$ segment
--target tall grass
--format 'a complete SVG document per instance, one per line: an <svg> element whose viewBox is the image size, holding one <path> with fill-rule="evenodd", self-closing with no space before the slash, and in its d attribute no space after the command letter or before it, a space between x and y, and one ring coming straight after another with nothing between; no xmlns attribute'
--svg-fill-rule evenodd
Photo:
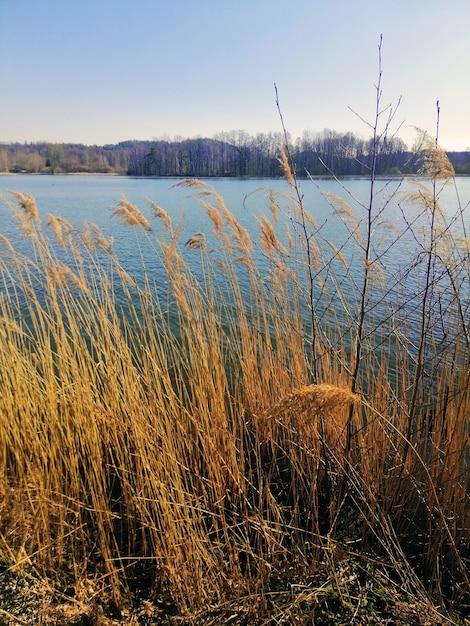
<svg viewBox="0 0 470 626"><path fill-rule="evenodd" d="M42 224L33 198L17 191L9 204L30 247L28 254L18 252L6 238L0 238L0 555L5 568L35 567L46 576L77 586L91 580L111 591L117 603L144 588L149 597L165 598L183 613L228 604L240 611L268 616L296 605L294 591L287 601L280 591L296 580L303 594L318 571L326 568L344 603L351 601L337 564L347 556L381 568L389 580L430 604L461 608L470 604L469 558L470 524L468 471L470 398L468 306L469 239L452 231L464 208L449 218L439 204L440 189L453 174L448 159L435 142L422 138L423 177L414 194L400 197L404 225L395 232L383 220L387 183L382 181L378 195L372 185L370 203L356 210L354 202L331 196L332 215L345 230L345 246L332 245L306 207L286 149L279 149L289 188L287 210L272 191L268 195L270 212L259 219L258 243L237 221L220 195L201 181L185 180L210 220L212 233L196 233L184 243L180 228L163 209L149 199L150 219L123 197L113 213L147 242L166 271L166 284L156 284L144 265L141 280L129 275L113 251L113 243L92 223L78 231L58 215ZM415 253L398 272L389 273L384 257L401 244L404 231L413 242ZM252 250L260 245L269 269L262 271ZM363 279L356 290L352 262L363 265ZM288 232L279 232L278 213L287 214ZM417 290L408 288L415 275ZM377 148L384 138L376 132Z"/></svg>
<svg viewBox="0 0 470 626"><path fill-rule="evenodd" d="M467 603L470 590L467 572L469 539L468 474L469 393L467 305L468 241L453 237L434 195L420 185L412 201L434 225L422 233L410 221L409 228L422 247L413 263L425 264L425 284L417 297L420 327L417 346L409 337L408 326L417 324L401 301L398 285L374 286L394 309L387 319L387 332L370 303L362 333L361 368L357 371L357 324L345 295L343 316L315 318L316 332L312 340L309 319L343 287L333 272L342 252L326 248L314 220L295 194L290 198L291 233L282 239L276 228L276 198L271 195L271 215L259 219L260 242L270 265L264 276L253 261L253 242L217 193L200 181L187 181L210 218L219 248L207 250L203 233L197 233L183 245L179 228L161 208L149 202L155 216L153 225L124 197L114 213L132 228L141 228L166 270L167 286L155 285L146 273L140 283L125 272L106 237L92 224L79 233L60 217L50 215L44 228L32 198L18 192L11 206L32 249L25 257L2 238L0 311L1 556L12 567L32 564L46 574L61 571L74 580L101 579L118 599L143 586L156 595L163 594L184 611L230 601L246 611L271 612L270 592L289 569L296 577L311 575L326 561L335 572L335 555L351 554L381 562L409 590L441 602ZM310 258L308 263L295 227L309 233ZM199 254L201 272L198 280L184 258ZM453 288L445 307L440 305L439 280ZM321 295L311 300L312 278Z"/></svg>

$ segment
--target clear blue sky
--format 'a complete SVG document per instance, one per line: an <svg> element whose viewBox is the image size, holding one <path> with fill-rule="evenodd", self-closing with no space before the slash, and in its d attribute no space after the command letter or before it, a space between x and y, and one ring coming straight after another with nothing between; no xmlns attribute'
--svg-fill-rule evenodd
<svg viewBox="0 0 470 626"><path fill-rule="evenodd" d="M370 130L348 109L349 105L368 121L373 116L379 36L383 33L383 105L394 104L403 96L395 121L405 123L398 135L411 144L415 125L435 134L436 99L441 105L440 143L448 150L470 148L470 0L457 0L91 0L0 0L0 141L24 141L79 142L87 144L113 143L128 139L210 136L223 131L244 130L251 134L281 130L275 103L273 83L277 84L286 125L294 139L305 130L350 130L368 138Z"/></svg>

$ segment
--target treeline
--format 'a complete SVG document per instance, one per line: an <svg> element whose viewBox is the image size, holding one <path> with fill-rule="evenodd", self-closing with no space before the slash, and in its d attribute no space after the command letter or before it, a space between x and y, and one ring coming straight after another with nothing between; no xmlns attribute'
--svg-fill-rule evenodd
<svg viewBox="0 0 470 626"><path fill-rule="evenodd" d="M278 159L278 145L284 141L281 133L262 133L252 136L243 131L233 131L208 138L182 139L158 139L151 141L126 141L111 145L89 146L78 144L24 143L0 144L0 172L23 173L95 173L137 176L185 176L198 177L227 176L276 177L282 175ZM290 150L298 175L325 175L332 171L338 176L367 174L372 153L372 141L359 138L353 134L325 130L317 133L306 132L290 144ZM414 174L419 170L419 162L414 153L400 138L392 138L381 145L378 164L378 173L386 175ZM449 152L448 154L457 174L470 174L470 152Z"/></svg>

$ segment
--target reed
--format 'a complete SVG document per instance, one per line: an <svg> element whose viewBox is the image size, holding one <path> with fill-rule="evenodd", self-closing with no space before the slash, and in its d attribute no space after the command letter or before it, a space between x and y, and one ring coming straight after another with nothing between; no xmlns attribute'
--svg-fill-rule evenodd
<svg viewBox="0 0 470 626"><path fill-rule="evenodd" d="M468 240L451 229L462 218L462 207L450 219L439 207L441 187L452 174L443 151L424 140L423 162L432 185L418 184L415 195L400 196L404 227L395 234L383 221L383 205L376 205L374 172L371 201L358 212L343 198L330 197L332 216L345 231L345 245L331 245L306 207L286 148L279 153L290 189L284 200L268 192L269 213L259 219L259 241L253 241L217 192L202 181L185 180L209 218L213 233L197 232L185 242L165 210L148 200L154 222L123 197L113 213L148 242L166 272L167 284L155 284L144 267L141 280L130 277L107 239L93 223L78 231L57 215L42 224L33 198L17 192L9 204L31 249L22 254L2 236L0 254L0 554L2 573L33 569L61 590L61 579L82 598L85 591L111 595L119 608L144 589L147 600L165 602L187 617L229 609L250 619L296 620L314 618L325 594L320 578L325 576L344 612L357 617L365 591L348 569L352 562L362 571L373 570L431 610L467 610L470 603L469 438ZM414 239L416 254L398 274L387 273L382 254L400 244L403 230ZM350 259L357 259L364 271L356 294ZM419 271L424 278L418 293L411 293L406 284ZM267 263L258 268L253 251L259 245ZM278 218L289 202L286 234ZM208 235L217 243L208 249Z"/></svg>
<svg viewBox="0 0 470 626"><path fill-rule="evenodd" d="M469 528L468 486L469 380L465 298L458 287L466 270L461 241L454 241L441 213L433 232L423 231L423 250L446 271L427 270L428 282L419 297L423 326L417 351L407 337L406 326L412 322L399 307L389 319L387 334L376 314L362 332L361 382L358 386L357 352L349 348L345 338L354 336L349 308L342 319L316 321L315 369L312 364L305 308L310 302L312 276L324 300L340 283L331 275L337 261L347 271L341 251L319 239L310 245L309 266L294 223L285 246L277 226L270 193L271 217L259 218L260 244L270 264L264 276L250 255L255 243L237 222L219 195L200 181L191 183L214 228L220 247L208 252L204 233L196 233L183 245L166 212L149 201L160 227L159 235L137 208L123 198L114 214L148 237L168 275L167 294L145 276L140 284L130 278L112 250L112 245L92 223L79 233L58 217L50 215L44 231L31 199L17 193L18 204L11 206L31 244L31 253L23 257L5 239L1 256L0 470L2 474L0 548L3 561L12 569L33 566L48 576L60 570L76 584L91 579L111 591L117 603L145 583L150 597L168 597L182 611L221 605L230 598L246 611L273 613L269 590L287 568L295 566L296 576L313 576L325 561L334 575L335 554L354 554L356 558L379 560L416 596L444 604L467 602L470 587L467 575ZM452 277L452 296L445 310L430 305L441 276ZM426 215L434 206L418 186L418 196L405 198ZM203 277L197 280L184 256L198 254ZM433 334L437 322L453 334L443 346ZM335 214L347 217L350 233L355 231L350 212L342 204ZM50 226L66 259L61 258L47 233ZM301 233L317 225L304 214ZM291 202L298 215L306 211L294 196ZM118 305L125 293L125 309Z"/></svg>

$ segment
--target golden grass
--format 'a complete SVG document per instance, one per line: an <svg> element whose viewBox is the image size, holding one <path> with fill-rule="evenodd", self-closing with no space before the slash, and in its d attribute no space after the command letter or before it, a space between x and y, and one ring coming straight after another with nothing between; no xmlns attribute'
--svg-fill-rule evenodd
<svg viewBox="0 0 470 626"><path fill-rule="evenodd" d="M465 318L458 290L442 324L453 323L454 340L443 347L432 342L426 363L435 380L432 401L423 376L416 376L406 330L413 321L391 319L385 339L380 321L374 317L364 343L357 394L351 392L353 316L334 271L336 260L348 271L342 252L322 240L314 222L292 198L294 213L312 233L308 268L305 242L293 221L285 239L277 232L278 208L273 193L268 196L272 218L260 217L260 242L269 263L268 277L263 275L253 259L254 241L229 210L221 196L198 180L180 183L193 188L221 246L208 252L205 233L197 232L184 245L167 212L150 201L150 209L162 228L159 237L143 213L123 197L113 214L130 226L141 228L166 271L169 292L163 293L145 274L140 283L130 278L112 250L112 243L92 223L79 233L61 218L50 215L47 222L69 261L59 260L40 222L33 198L15 192L18 204L10 205L32 241L30 258L17 254L7 240L0 258L0 533L0 559L12 569L32 565L49 577L61 572L75 584L88 579L112 592L117 603L144 585L149 598L167 598L183 612L233 602L243 611L272 615L271 588L288 582L285 572L302 581L327 564L342 597L334 555L347 555L382 563L406 589L429 602L467 602L470 592L467 573L470 524L468 480L469 394L468 345L461 327ZM335 316L327 305L312 337L308 319L319 322L321 300L308 299L313 268L318 294L329 303L334 291L346 307ZM199 255L203 279L197 280L186 259L186 255ZM347 206L335 209L356 230ZM448 246L446 265L452 271L452 246ZM319 378L312 385L313 353ZM288 176L288 158L281 152L281 160ZM98 261L97 250L107 255L105 263Z"/></svg>

